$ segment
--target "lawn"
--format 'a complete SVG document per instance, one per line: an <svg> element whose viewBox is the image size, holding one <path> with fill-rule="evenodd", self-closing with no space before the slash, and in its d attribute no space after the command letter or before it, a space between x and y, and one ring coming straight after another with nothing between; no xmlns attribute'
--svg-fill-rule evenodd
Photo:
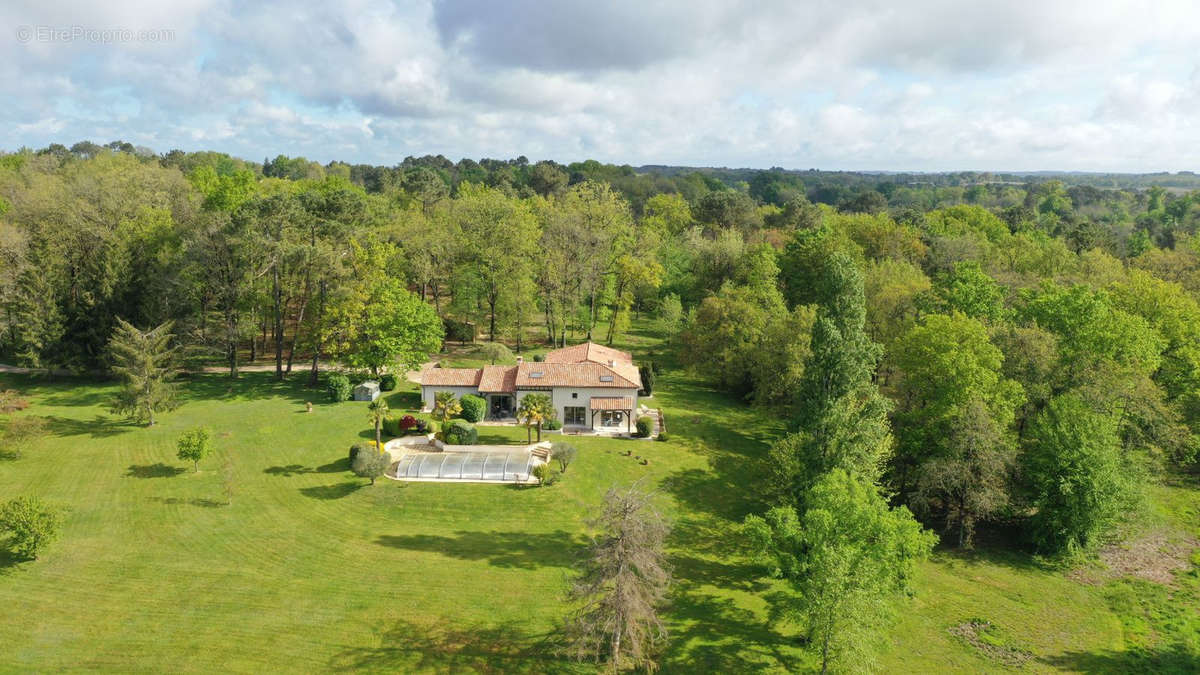
<svg viewBox="0 0 1200 675"><path fill-rule="evenodd" d="M184 380L183 405L151 429L128 426L106 413L111 384L0 375L0 388L18 387L34 404L24 413L49 417L51 436L16 459L0 461L0 497L34 493L68 510L62 537L34 563L0 558L0 670L234 671L371 669L410 672L587 672L587 668L557 659L558 626L568 610L561 595L588 534L586 523L610 485L638 482L658 490L663 509L674 522L670 553L678 583L668 615L673 637L662 662L666 672L794 672L811 666L793 626L769 621L767 597L781 589L761 579L737 543L735 524L759 507L761 458L782 427L682 372L671 369L659 379L654 403L666 412L670 443L577 437L581 453L562 481L550 488L382 481L373 487L348 472L347 446L372 434L364 403L329 404L297 382L276 384L268 373L246 373L234 384L218 373ZM1146 610L1120 593L1122 582L1088 586L1022 555L984 552L970 556L940 551L928 565L896 627L879 637L880 667L892 671L999 671L1005 667L949 633L951 626L980 617L995 624L997 639L1031 653L1028 670L1121 668L1140 646L1175 645L1162 634L1196 619L1183 612L1158 620L1170 598L1159 600L1146 621L1130 620ZM194 471L174 456L174 442L183 430L201 424L212 429L218 452ZM484 427L481 442L524 442L524 429ZM388 397L397 413L416 404L412 384ZM1194 515L1197 490L1179 486L1169 496ZM627 450L650 459L648 466L622 454ZM635 353L650 341L635 335Z"/></svg>

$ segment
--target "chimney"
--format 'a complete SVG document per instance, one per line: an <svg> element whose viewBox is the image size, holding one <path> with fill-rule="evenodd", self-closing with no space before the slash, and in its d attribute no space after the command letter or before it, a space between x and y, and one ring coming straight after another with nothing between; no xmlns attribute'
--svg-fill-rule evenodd
<svg viewBox="0 0 1200 675"><path fill-rule="evenodd" d="M523 362L523 358L522 356L518 356L517 355L516 360L517 365L521 365Z"/></svg>
<svg viewBox="0 0 1200 675"><path fill-rule="evenodd" d="M613 368L615 367L615 360L610 359L609 361L608 359L608 367Z"/></svg>

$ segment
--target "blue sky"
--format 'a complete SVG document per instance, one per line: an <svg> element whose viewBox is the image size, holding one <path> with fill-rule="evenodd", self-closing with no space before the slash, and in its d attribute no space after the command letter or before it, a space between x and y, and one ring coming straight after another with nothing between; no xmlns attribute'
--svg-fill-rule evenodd
<svg viewBox="0 0 1200 675"><path fill-rule="evenodd" d="M610 162L837 169L1174 171L1200 169L1200 5L1166 0L1151 3L961 0L784 2L513 0L375 1L289 3L183 0L166 7L159 2L10 2L0 7L0 83L9 96L0 110L0 148L121 139L155 149L220 150L255 160L281 154L391 165L410 155L578 160L592 158Z"/></svg>

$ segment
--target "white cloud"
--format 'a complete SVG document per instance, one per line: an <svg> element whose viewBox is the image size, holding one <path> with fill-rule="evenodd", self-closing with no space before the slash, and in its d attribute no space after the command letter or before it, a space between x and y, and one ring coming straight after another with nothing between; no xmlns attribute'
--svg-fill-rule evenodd
<svg viewBox="0 0 1200 675"><path fill-rule="evenodd" d="M1176 0L1151 3L1067 0L929 0L899 4L880 0L804 3L776 0L737 7L717 0L597 3L588 1L494 3L470 0L233 3L228 0L193 0L167 5L144 2L5 3L0 9L0 25L174 30L174 40L160 43L21 42L15 31L0 39L0 87L16 93L0 113L0 148L125 137L165 150L174 147L220 149L255 158L278 153L391 164L410 154L603 160L634 163L900 169L1020 169L1173 170L1194 168L1200 128L1192 113L1200 99L1200 67L1193 46L1200 37L1200 7Z"/></svg>

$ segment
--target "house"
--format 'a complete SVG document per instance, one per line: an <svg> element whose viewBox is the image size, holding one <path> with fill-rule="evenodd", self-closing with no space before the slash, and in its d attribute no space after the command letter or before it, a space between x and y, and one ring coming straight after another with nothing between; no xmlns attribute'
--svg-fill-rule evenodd
<svg viewBox="0 0 1200 675"><path fill-rule="evenodd" d="M423 411L432 410L437 392L450 391L456 398L468 393L479 396L487 400L487 418L495 420L513 419L523 397L530 393L544 393L550 396L556 415L567 429L586 429L602 431L631 431L641 385L640 375L629 353L589 342L547 353L543 362L526 362L519 357L516 366L487 366L478 369L458 368L427 368L420 373L420 380Z"/></svg>

